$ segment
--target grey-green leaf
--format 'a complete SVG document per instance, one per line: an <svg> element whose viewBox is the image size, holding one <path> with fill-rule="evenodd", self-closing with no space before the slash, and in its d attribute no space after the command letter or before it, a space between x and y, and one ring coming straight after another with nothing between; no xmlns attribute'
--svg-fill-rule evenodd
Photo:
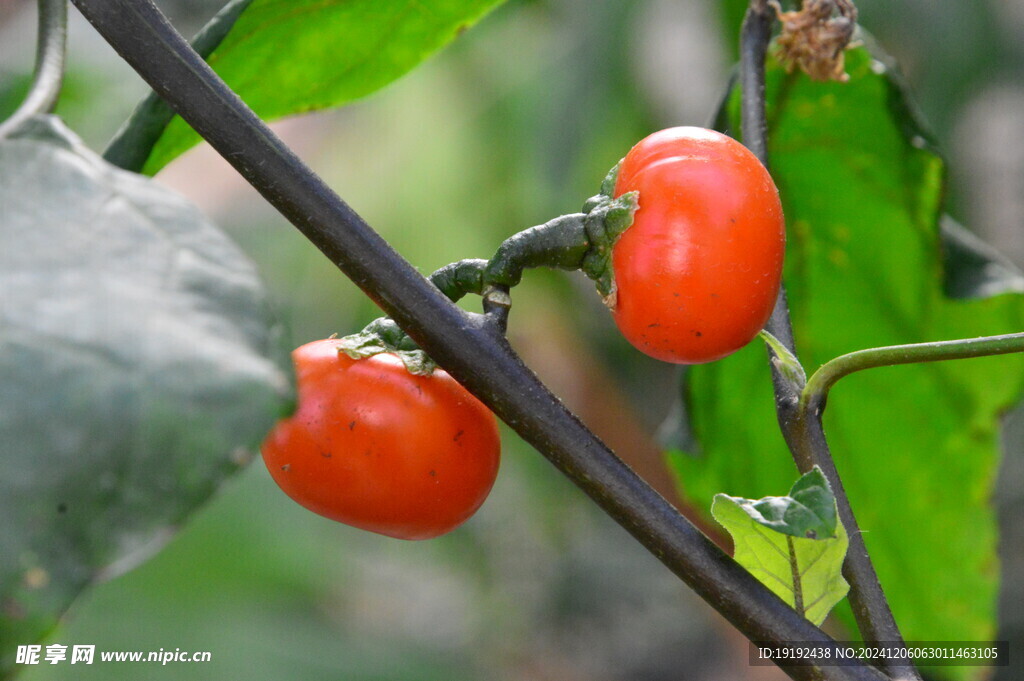
<svg viewBox="0 0 1024 681"><path fill-rule="evenodd" d="M113 168L83 146L55 117L36 118L0 145L0 455L0 641L27 644L45 634L76 595L90 583L124 571L159 547L190 512L209 498L223 480L251 458L260 440L285 408L290 391L284 374L273 359L274 337L264 294L252 265L236 247L191 204L148 179ZM0 658L0 675L14 661ZM13 648L4 645L2 656L14 655Z"/></svg>
<svg viewBox="0 0 1024 681"><path fill-rule="evenodd" d="M848 545L847 533L837 519L835 499L820 469L816 467L796 482L787 497L767 497L757 500L718 494L713 499L712 514L729 532L735 544L734 558L786 602L816 624L821 624L835 605L844 598L850 587L840 573Z"/></svg>
<svg viewBox="0 0 1024 681"><path fill-rule="evenodd" d="M395 81L459 35L503 0L434 0L430 2L362 0L252 0L206 61L257 114L268 120L342 105L365 96ZM143 170L150 175L200 141L198 136L180 117L174 117L152 147Z"/></svg>

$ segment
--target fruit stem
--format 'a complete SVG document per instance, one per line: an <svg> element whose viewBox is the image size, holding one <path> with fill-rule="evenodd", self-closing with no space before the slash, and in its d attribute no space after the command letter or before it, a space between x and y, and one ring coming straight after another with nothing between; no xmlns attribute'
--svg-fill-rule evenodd
<svg viewBox="0 0 1024 681"><path fill-rule="evenodd" d="M456 302L467 294L481 295L483 287L483 273L488 263L482 259L465 259L443 266L430 275L429 280L449 298L452 302Z"/></svg>
<svg viewBox="0 0 1024 681"><path fill-rule="evenodd" d="M541 225L531 227L517 233L503 241L492 258L487 264L483 274L483 302L485 314L495 320L504 333L506 329L511 302L510 289L520 283L524 269L542 266L575 271L580 268L590 245L584 225L586 214L575 213L557 217Z"/></svg>

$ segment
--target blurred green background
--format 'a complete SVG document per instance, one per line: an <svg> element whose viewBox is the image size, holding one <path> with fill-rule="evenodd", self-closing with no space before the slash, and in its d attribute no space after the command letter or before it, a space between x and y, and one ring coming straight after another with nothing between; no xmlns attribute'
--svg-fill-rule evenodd
<svg viewBox="0 0 1024 681"><path fill-rule="evenodd" d="M407 543L359 532L309 514L279 493L258 461L234 479L157 555L137 569L83 595L48 642L95 645L98 650L209 650L213 662L195 664L47 665L25 669L27 680L109 678L109 674L140 679L626 679L773 679L776 669L747 667L745 642L530 448L505 430L503 467L496 488L479 514L451 536L425 543ZM579 207L609 169L639 137L664 126L708 123L729 77L743 2L702 0L512 0L435 57L381 92L346 109L284 121L275 128L359 213L424 273L462 257L488 257L504 236ZM952 213L1024 263L1024 50L1017 39L1024 27L1024 1L861 0L861 22L900 62L952 167ZM527 360L558 394L667 496L672 490L652 435L671 403L675 374L625 346L584 279L538 271L517 290L509 337ZM157 178L195 201L254 258L273 296L288 347L335 333L349 333L378 315L373 305L210 150L202 146L168 167ZM72 11L71 69L59 113L99 151L147 88ZM8 111L26 85L33 53L34 3L0 0L0 104ZM1021 515L1020 437L1013 437L1001 483L1007 604L1024 602ZM159 2L185 35L194 32L221 4L213 0ZM1024 627L1007 609L1004 632L1019 638Z"/></svg>

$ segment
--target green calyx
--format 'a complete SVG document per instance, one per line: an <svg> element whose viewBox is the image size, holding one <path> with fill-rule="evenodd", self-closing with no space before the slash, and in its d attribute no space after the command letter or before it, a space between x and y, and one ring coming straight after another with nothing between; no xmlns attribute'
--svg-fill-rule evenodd
<svg viewBox="0 0 1024 681"><path fill-rule="evenodd" d="M613 310L616 304L617 293L612 262L612 249L623 233L632 225L634 214L639 207L639 191L628 192L616 198L612 197L621 162L610 170L602 183L600 193L588 199L584 204L583 211L586 215L584 225L589 245L580 268L593 281L606 306Z"/></svg>
<svg viewBox="0 0 1024 681"><path fill-rule="evenodd" d="M339 350L354 359L363 359L382 353L394 354L400 358L408 372L415 375L431 375L438 366L391 318L383 317L371 322L360 332L340 338Z"/></svg>
<svg viewBox="0 0 1024 681"><path fill-rule="evenodd" d="M601 203L608 200L612 197L622 163L623 159L610 169L603 180L600 188L599 193L587 199L584 204L582 211L584 213L589 213L594 208Z"/></svg>

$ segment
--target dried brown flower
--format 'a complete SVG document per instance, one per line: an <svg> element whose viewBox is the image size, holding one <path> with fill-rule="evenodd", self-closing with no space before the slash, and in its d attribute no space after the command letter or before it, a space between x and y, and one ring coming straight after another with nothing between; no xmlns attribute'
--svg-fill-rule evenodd
<svg viewBox="0 0 1024 681"><path fill-rule="evenodd" d="M802 10L784 12L776 0L770 0L782 25L782 31L776 42L779 58L791 70L797 66L813 79L822 81L833 80L844 82L848 79L844 65L844 52L850 44L856 24L857 10L850 0L804 0Z"/></svg>

